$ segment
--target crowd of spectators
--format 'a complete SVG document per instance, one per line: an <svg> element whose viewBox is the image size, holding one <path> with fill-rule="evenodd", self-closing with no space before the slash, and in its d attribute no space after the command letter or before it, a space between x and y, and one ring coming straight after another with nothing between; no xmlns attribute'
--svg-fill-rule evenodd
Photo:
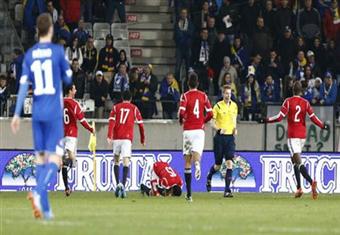
<svg viewBox="0 0 340 235"><path fill-rule="evenodd" d="M304 88L304 98L317 105L334 105L339 97L340 63L340 8L337 0L170 0L169 5L174 7L174 39L176 47L176 64L174 72L165 74L163 79L159 79L152 73L153 67L150 63L141 68L132 67L126 52L115 48L113 36L109 34L105 37L106 45L102 48L96 48L91 34L84 28L84 22L126 22L126 17L124 0L105 0L101 1L83 0L27 0L25 5L23 26L29 35L33 35L35 18L42 12L50 12L54 23L54 40L65 47L65 53L73 71L73 80L76 86L78 99L91 98L95 103L95 117L100 118L107 117L105 111L108 99L115 103L119 102L121 92L129 89L133 95L133 100L141 110L143 118L151 118L158 112L155 101L160 100L163 112L163 118L175 118L181 93L187 90L186 81L187 73L194 72L198 75L200 83L199 89L203 90L210 96L218 99L221 95L221 87L227 84L231 85L233 99L239 104L241 118L245 120L256 120L261 118L265 104L281 102L285 98L292 95L292 85L295 80L301 81ZM16 93L23 55L19 49L13 52L13 62L7 80L0 76L0 114L3 114L3 104L8 96ZM115 9L120 19L113 18ZM35 39L28 37L28 42L32 44Z"/></svg>

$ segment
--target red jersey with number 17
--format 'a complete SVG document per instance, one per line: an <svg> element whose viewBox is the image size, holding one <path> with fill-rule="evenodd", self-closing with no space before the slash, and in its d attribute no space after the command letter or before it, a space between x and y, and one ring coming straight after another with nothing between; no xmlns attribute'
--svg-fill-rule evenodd
<svg viewBox="0 0 340 235"><path fill-rule="evenodd" d="M299 96L292 96L294 97L287 98L284 102L281 107L280 113L273 117L268 118L267 121L268 123L281 121L287 115L288 133L288 138L297 138L306 139L306 124L305 120L306 114L308 114L312 122L321 128L325 127L324 126L323 122L318 119L313 110L309 102L305 99Z"/></svg>
<svg viewBox="0 0 340 235"><path fill-rule="evenodd" d="M89 125L85 118L84 114L78 102L72 98L70 98L66 97L65 99L64 97L64 136L77 138L78 134L77 121L78 119L82 125L88 130L93 133L93 128Z"/></svg>
<svg viewBox="0 0 340 235"><path fill-rule="evenodd" d="M167 189L168 189L176 185L182 187L183 183L183 182L177 171L174 170L167 162L163 162L159 161L160 162L155 162L153 166L153 170L158 177L159 179L159 185Z"/></svg>
<svg viewBox="0 0 340 235"><path fill-rule="evenodd" d="M206 94L203 92L196 89L193 89L188 91L181 96L179 111L180 119L183 119L183 124L184 122L183 129L186 130L191 130L204 129L204 124L209 121L212 117L212 110L210 102ZM206 115L203 113L206 112Z"/></svg>
<svg viewBox="0 0 340 235"><path fill-rule="evenodd" d="M139 126L140 133L141 137L141 142L144 143L144 129L142 117L138 108L133 104L129 102L122 102L113 106L110 115L109 119L109 123L108 138L113 140L122 139L126 139L133 140L134 125L135 121Z"/></svg>

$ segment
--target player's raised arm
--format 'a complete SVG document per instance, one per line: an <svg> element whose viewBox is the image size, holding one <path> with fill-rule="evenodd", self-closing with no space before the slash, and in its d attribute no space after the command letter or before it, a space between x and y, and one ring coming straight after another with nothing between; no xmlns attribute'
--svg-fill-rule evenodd
<svg viewBox="0 0 340 235"><path fill-rule="evenodd" d="M136 106L135 111L135 121L138 125L139 127L140 137L140 141L142 145L145 145L145 135L144 126L141 114L138 108Z"/></svg>
<svg viewBox="0 0 340 235"><path fill-rule="evenodd" d="M69 63L66 58L65 55L64 49L61 46L60 55L60 64L62 76L61 77L63 81L66 85L70 85L72 82L72 70L70 68Z"/></svg>
<svg viewBox="0 0 340 235"><path fill-rule="evenodd" d="M113 139L113 131L116 121L116 106L114 105L110 113L109 121L108 132L107 137L108 141Z"/></svg>
<svg viewBox="0 0 340 235"><path fill-rule="evenodd" d="M289 101L287 98L282 105L280 111L277 115L267 118L266 118L265 122L270 123L279 122L287 115L289 107Z"/></svg>
<svg viewBox="0 0 340 235"><path fill-rule="evenodd" d="M178 116L180 124L184 123L183 122L183 121L185 114L186 110L187 102L186 98L184 94L183 93L180 99L180 104L178 114Z"/></svg>
<svg viewBox="0 0 340 235"><path fill-rule="evenodd" d="M208 98L208 96L205 96L205 107L206 115L204 121L205 123L209 122L212 118L213 116L211 104Z"/></svg>
<svg viewBox="0 0 340 235"><path fill-rule="evenodd" d="M75 108L75 113L77 118L80 122L82 126L90 132L94 134L94 130L92 126L88 123L86 119L83 111L82 111L80 106L78 102L77 103L77 104Z"/></svg>
<svg viewBox="0 0 340 235"><path fill-rule="evenodd" d="M326 126L315 114L313 109L310 104L309 102L307 105L307 112L311 121L316 125L323 129L327 127Z"/></svg>

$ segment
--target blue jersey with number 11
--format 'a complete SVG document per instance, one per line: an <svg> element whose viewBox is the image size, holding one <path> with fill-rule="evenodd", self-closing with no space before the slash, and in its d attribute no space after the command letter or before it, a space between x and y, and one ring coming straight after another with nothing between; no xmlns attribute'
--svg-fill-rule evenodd
<svg viewBox="0 0 340 235"><path fill-rule="evenodd" d="M65 58L64 50L62 46L51 43L37 43L27 51L23 64L22 77L21 75L20 84L23 85L32 84L33 92L32 120L47 121L62 117L63 102L62 95L62 81L69 85L72 81L71 79L72 73L68 62Z"/></svg>

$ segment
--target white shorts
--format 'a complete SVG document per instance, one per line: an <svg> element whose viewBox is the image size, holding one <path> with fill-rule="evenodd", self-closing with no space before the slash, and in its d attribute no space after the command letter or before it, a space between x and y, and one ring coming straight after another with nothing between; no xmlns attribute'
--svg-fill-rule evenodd
<svg viewBox="0 0 340 235"><path fill-rule="evenodd" d="M130 140L124 139L120 139L122 140L113 140L113 153L116 155L120 156L124 158L125 157L131 157L132 153L132 142Z"/></svg>
<svg viewBox="0 0 340 235"><path fill-rule="evenodd" d="M292 157L294 155L292 154L298 153L300 154L301 153L305 143L305 139L295 138L288 138L287 143L288 143L288 147Z"/></svg>
<svg viewBox="0 0 340 235"><path fill-rule="evenodd" d="M70 137L66 136L64 139L65 149L71 151L76 157L77 151L77 138L75 137Z"/></svg>
<svg viewBox="0 0 340 235"><path fill-rule="evenodd" d="M186 130L184 131L183 132L183 154L186 155L190 155L193 153L191 152L196 152L200 154L200 156L202 155L204 147L205 139L205 134L204 130Z"/></svg>

